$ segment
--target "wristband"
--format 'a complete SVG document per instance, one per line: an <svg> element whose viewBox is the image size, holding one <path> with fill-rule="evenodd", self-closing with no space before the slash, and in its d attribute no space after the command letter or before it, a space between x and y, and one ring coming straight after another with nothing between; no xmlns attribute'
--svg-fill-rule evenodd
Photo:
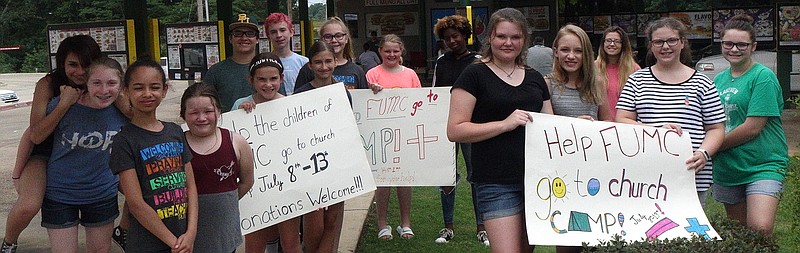
<svg viewBox="0 0 800 253"><path fill-rule="evenodd" d="M701 152L707 161L711 161L712 159L710 155L707 151L708 150L702 149L698 149L694 152Z"/></svg>
<svg viewBox="0 0 800 253"><path fill-rule="evenodd" d="M16 180L20 179L20 177L12 177L12 180Z"/></svg>

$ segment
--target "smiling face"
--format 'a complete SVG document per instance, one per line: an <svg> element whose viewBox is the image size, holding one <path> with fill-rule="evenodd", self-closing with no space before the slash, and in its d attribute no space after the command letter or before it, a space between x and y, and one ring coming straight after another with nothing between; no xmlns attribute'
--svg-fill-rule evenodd
<svg viewBox="0 0 800 253"><path fill-rule="evenodd" d="M195 96L197 97L192 97L186 100L186 109L184 117L191 133L196 136L208 136L214 133L216 129L218 117L220 113L211 98L206 96Z"/></svg>
<svg viewBox="0 0 800 253"><path fill-rule="evenodd" d="M336 61L335 63L333 52L327 51L323 51L318 53L311 58L309 62L309 66L313 71L315 75L315 79L320 80L330 80L332 76L333 71L336 66Z"/></svg>
<svg viewBox="0 0 800 253"><path fill-rule="evenodd" d="M80 87L84 87L87 82L87 73L88 69L81 64L80 58L77 53L72 52L67 55L64 66L66 75L71 83Z"/></svg>
<svg viewBox="0 0 800 253"><path fill-rule="evenodd" d="M102 65L98 65L90 68L90 73L89 80L87 84L87 91L81 98L81 104L96 109L102 109L112 105L119 94L120 90L121 77L118 71Z"/></svg>
<svg viewBox="0 0 800 253"><path fill-rule="evenodd" d="M684 42L677 31L668 27L661 27L652 32L651 39L651 51L657 60L657 64L663 64L676 62L680 63L681 50L684 48ZM667 41L673 40L677 40L677 44L671 47ZM654 44L653 41L664 41L663 45L659 46Z"/></svg>
<svg viewBox="0 0 800 253"><path fill-rule="evenodd" d="M255 90L254 99L257 103L269 101L279 97L278 92L280 86L283 81L283 77L277 68L270 66L265 66L255 69L253 75L248 79Z"/></svg>
<svg viewBox="0 0 800 253"><path fill-rule="evenodd" d="M125 90L126 94L129 98L131 102L131 105L134 110L146 113L153 113L166 95L167 91L166 85L163 82L163 75L159 69L151 68L153 67L144 66L129 71L134 71L130 75L130 80Z"/></svg>
<svg viewBox="0 0 800 253"><path fill-rule="evenodd" d="M517 24L507 21L499 21L491 36L491 47L492 57L504 61L514 62L516 58L520 53L522 48L522 44L525 34L524 36L523 32Z"/></svg>
<svg viewBox="0 0 800 253"><path fill-rule="evenodd" d="M275 48L277 52L285 48L288 48L292 34L289 25L285 22L274 23L269 25L268 31L268 35L271 45Z"/></svg>
<svg viewBox="0 0 800 253"><path fill-rule="evenodd" d="M722 41L726 42L730 42L735 43L729 50L725 46L721 46L723 56L726 60L730 62L731 66L744 66L748 64L752 61L752 52L756 50L756 45L750 38L750 34L745 31L734 29L730 29L725 32ZM735 45L738 43L752 43L746 48L741 49Z"/></svg>
<svg viewBox="0 0 800 253"><path fill-rule="evenodd" d="M331 45L336 55L341 55L346 45L349 41L349 37L344 29L338 24L334 23L330 23L321 28L321 40ZM341 39L337 39L338 36Z"/></svg>
<svg viewBox="0 0 800 253"><path fill-rule="evenodd" d="M580 39L575 34L564 34L556 43L556 51L554 52L558 61L559 66L568 73L576 72L580 70L582 65L584 49L582 48Z"/></svg>
<svg viewBox="0 0 800 253"><path fill-rule="evenodd" d="M622 39L619 33L615 32L611 32L609 33L608 33L603 41L603 49L608 56L617 56L621 54L622 48Z"/></svg>
<svg viewBox="0 0 800 253"><path fill-rule="evenodd" d="M232 31L229 40L232 45L234 52L239 53L250 53L255 52L257 40L258 40L257 35L258 31L242 27L243 28L237 28ZM256 36L250 37L245 34L247 33L251 33L255 32Z"/></svg>
<svg viewBox="0 0 800 253"><path fill-rule="evenodd" d="M559 198L563 198L566 194L566 186L564 182L561 178L558 177L553 180L553 193L555 197Z"/></svg>
<svg viewBox="0 0 800 253"><path fill-rule="evenodd" d="M380 54L383 61L383 65L387 67L393 67L397 66L401 64L401 59L403 52L402 48L399 43L391 42L385 42L380 49Z"/></svg>

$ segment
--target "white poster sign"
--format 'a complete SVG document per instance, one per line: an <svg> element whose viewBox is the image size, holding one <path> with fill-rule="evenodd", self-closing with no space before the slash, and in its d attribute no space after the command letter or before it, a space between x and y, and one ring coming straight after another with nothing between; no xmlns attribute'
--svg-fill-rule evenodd
<svg viewBox="0 0 800 253"><path fill-rule="evenodd" d="M371 90L350 90L353 100L353 111L360 130L362 143L372 170L377 186L446 186L455 184L455 145L446 138L446 125L449 108L450 95L448 87L431 88L386 89L374 95Z"/></svg>
<svg viewBox="0 0 800 253"><path fill-rule="evenodd" d="M685 237L690 237L694 234L709 239L720 236L711 226L700 205L695 189L694 172L686 169L685 161L693 154L688 134L679 135L674 131L662 128L585 120L533 113L534 121L526 125L526 161L525 188L526 196L525 211L529 242L535 245L568 245L579 246L583 241L595 246L600 240L609 241L616 234L629 241Z"/></svg>
<svg viewBox="0 0 800 253"><path fill-rule="evenodd" d="M361 143L351 107L344 91L344 86L340 83L257 105L251 113L247 113L243 110L232 111L222 115L222 126L237 132L246 138L254 153L255 175L255 183L251 190L239 202L241 220L240 225L243 233L247 234L318 209L347 200L376 189Z"/></svg>

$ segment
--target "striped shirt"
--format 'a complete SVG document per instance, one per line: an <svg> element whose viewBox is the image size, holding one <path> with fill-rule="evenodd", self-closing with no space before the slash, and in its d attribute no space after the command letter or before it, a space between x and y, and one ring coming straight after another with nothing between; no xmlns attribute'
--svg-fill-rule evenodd
<svg viewBox="0 0 800 253"><path fill-rule="evenodd" d="M659 128L668 123L678 124L684 132L690 134L693 150L699 148L705 137L704 126L724 122L725 116L715 85L707 76L696 72L687 80L678 84L669 84L662 82L656 78L649 67L635 72L630 76L621 93L616 109L629 111L637 113L637 121ZM712 161L707 161L704 169L695 175L697 191L706 191L712 185Z"/></svg>

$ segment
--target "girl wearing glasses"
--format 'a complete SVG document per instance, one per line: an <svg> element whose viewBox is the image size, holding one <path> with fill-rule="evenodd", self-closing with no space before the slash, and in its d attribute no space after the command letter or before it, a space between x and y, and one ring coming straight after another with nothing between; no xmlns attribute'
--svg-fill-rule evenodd
<svg viewBox="0 0 800 253"><path fill-rule="evenodd" d="M634 60L630 41L624 30L618 26L612 26L603 31L602 45L595 63L599 77L598 80L606 89L606 98L612 121L616 114L616 104L619 99L620 93L630 74L640 69L640 67Z"/></svg>
<svg viewBox="0 0 800 253"><path fill-rule="evenodd" d="M361 67L355 64L352 42L346 25L342 20L337 17L332 17L321 25L319 32L321 40L329 44L333 47L336 66L333 73L334 78L344 83L345 87L349 89L364 89L368 88L365 72ZM297 79L297 84L304 84L309 82L315 78L314 72L306 65L301 69Z"/></svg>
<svg viewBox="0 0 800 253"><path fill-rule="evenodd" d="M617 106L616 122L635 124L644 124L674 130L679 134L689 134L694 152L686 162L687 168L695 171L696 189L700 203L704 208L706 194L712 183L712 155L716 154L723 140L725 115L714 83L706 76L687 66L691 61L691 54L686 36L687 30L683 23L673 18L663 18L651 23L645 31L650 42L648 56L656 59L655 65L634 72L629 78L621 93Z"/></svg>
<svg viewBox="0 0 800 253"><path fill-rule="evenodd" d="M756 50L755 34L752 17L740 14L731 19L722 32L722 53L724 58L730 62L731 68L719 73L714 80L719 89L726 116L724 139L715 164L713 192L714 199L725 204L728 217L766 235L771 236L788 161L788 150L784 133L781 123L781 110L783 106L782 91L776 76L770 69L752 59L752 53Z"/></svg>

